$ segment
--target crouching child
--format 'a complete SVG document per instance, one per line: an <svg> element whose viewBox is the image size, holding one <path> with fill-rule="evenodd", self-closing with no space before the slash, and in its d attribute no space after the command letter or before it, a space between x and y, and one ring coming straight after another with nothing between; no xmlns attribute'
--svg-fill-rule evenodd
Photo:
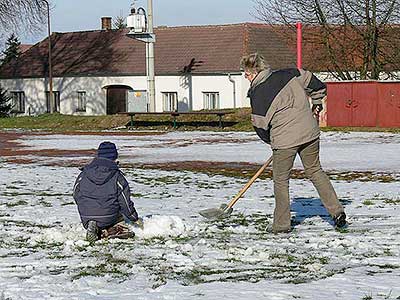
<svg viewBox="0 0 400 300"><path fill-rule="evenodd" d="M104 237L128 238L134 236L134 233L128 230L127 226L123 224L124 219L128 222L139 222L138 214L130 197L130 188L128 183L123 174L119 169L116 161L118 154L115 144L110 142L102 142L99 146L97 152L97 156L87 165L83 169L77 178L74 185L73 196L78 208L81 220L84 227L87 231L86 238L90 243L94 243L95 241Z"/></svg>

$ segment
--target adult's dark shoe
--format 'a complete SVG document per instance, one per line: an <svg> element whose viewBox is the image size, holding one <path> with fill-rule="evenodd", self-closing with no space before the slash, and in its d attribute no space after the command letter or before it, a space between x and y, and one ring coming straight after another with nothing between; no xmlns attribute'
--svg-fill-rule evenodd
<svg viewBox="0 0 400 300"><path fill-rule="evenodd" d="M337 215L338 216L333 217L334 225L335 223L335 228L336 228L340 229L345 227L347 224L346 218L346 214L343 212Z"/></svg>
<svg viewBox="0 0 400 300"><path fill-rule="evenodd" d="M86 240L91 244L95 243L99 238L99 229L97 225L96 221L92 220L88 222L88 225L86 235Z"/></svg>

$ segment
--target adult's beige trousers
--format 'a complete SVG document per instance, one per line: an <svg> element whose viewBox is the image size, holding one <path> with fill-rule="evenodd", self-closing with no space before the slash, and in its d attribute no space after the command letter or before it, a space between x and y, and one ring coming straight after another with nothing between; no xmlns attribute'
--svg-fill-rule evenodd
<svg viewBox="0 0 400 300"><path fill-rule="evenodd" d="M296 155L299 154L305 171L306 176L310 179L317 190L320 198L323 204L331 216L333 217L344 211L343 207L338 200L336 193L328 177L322 169L320 163L319 157L320 147L320 141L319 138L301 145L286 149L277 149L273 150L273 174L275 201L274 219L272 229L276 232L290 230L291 226L289 186L289 181L290 175Z"/></svg>

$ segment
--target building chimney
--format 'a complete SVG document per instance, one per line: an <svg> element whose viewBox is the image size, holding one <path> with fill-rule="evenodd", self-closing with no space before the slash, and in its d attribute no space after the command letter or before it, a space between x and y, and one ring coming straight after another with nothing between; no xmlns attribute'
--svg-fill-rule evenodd
<svg viewBox="0 0 400 300"><path fill-rule="evenodd" d="M101 20L101 25L102 30L111 30L112 28L112 18L110 17L102 17Z"/></svg>

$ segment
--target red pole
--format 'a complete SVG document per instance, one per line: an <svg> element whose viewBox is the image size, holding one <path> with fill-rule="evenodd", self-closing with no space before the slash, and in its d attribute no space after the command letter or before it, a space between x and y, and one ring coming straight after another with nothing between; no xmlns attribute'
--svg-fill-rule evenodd
<svg viewBox="0 0 400 300"><path fill-rule="evenodd" d="M303 23L299 22L296 24L297 30L297 68L300 69L302 68L302 24Z"/></svg>

